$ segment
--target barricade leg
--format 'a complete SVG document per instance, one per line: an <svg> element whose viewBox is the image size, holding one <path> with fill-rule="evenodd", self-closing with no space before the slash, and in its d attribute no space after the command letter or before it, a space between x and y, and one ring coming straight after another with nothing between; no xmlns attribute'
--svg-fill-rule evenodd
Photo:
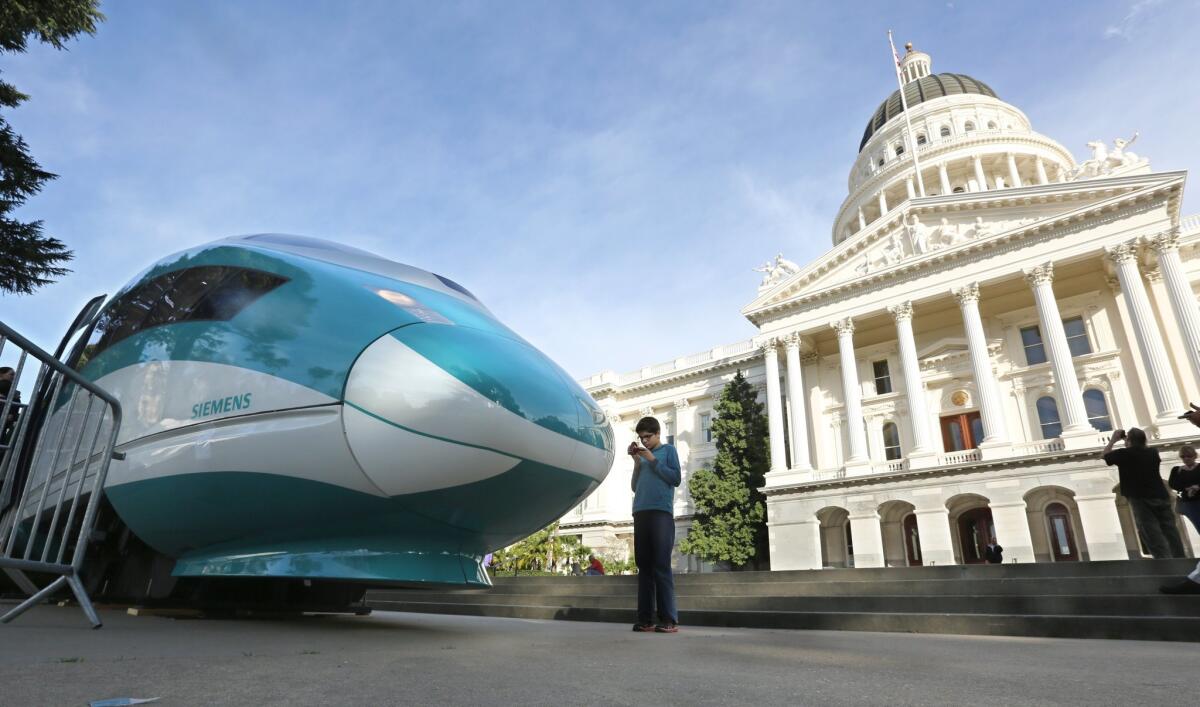
<svg viewBox="0 0 1200 707"><path fill-rule="evenodd" d="M82 609L92 624L93 629L101 628L102 624L82 584L76 575L68 575L65 578Z"/></svg>
<svg viewBox="0 0 1200 707"><path fill-rule="evenodd" d="M60 588L69 581L66 576L60 576L44 588L1 617L0 618L0 623L7 623L18 616L42 601Z"/></svg>

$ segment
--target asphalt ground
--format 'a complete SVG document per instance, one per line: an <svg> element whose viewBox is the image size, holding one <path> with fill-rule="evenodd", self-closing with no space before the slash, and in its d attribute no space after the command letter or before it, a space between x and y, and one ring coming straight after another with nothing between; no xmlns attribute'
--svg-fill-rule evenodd
<svg viewBox="0 0 1200 707"><path fill-rule="evenodd" d="M384 705L389 704L514 705L729 705L1161 705L1195 704L1200 644L1186 643L683 627L677 635L632 633L626 625L377 612L369 617L315 616L270 620L171 619L158 616L133 617L114 609L100 611L105 627L92 631L78 608L45 606L0 627L0 705L80 705L107 697L161 697L157 705Z"/></svg>

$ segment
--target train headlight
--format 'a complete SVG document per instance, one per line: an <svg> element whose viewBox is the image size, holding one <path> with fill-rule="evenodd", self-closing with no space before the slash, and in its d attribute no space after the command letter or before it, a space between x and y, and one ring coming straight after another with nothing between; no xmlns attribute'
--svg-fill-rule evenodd
<svg viewBox="0 0 1200 707"><path fill-rule="evenodd" d="M437 312L425 306L410 295L392 290L386 289L372 289L377 295L389 302L401 308L426 323L453 324L452 322Z"/></svg>

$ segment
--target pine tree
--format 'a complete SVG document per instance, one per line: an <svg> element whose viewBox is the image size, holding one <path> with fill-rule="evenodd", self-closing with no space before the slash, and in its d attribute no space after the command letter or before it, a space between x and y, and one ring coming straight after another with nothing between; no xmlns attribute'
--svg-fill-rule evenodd
<svg viewBox="0 0 1200 707"><path fill-rule="evenodd" d="M43 234L41 220L24 222L14 217L13 212L42 189L43 184L57 176L42 169L29 153L27 144L12 128L5 118L0 115L0 291L26 295L69 271L62 265L72 259L72 253L61 241ZM82 33L95 34L96 24L104 19L98 8L100 0L4 0L0 5L0 54L24 52L31 37L62 50L66 41ZM29 98L10 84L0 79L0 108L15 108Z"/></svg>
<svg viewBox="0 0 1200 707"><path fill-rule="evenodd" d="M756 392L739 370L732 381L726 385L716 406L712 429L717 451L712 467L698 470L689 478L689 489L696 513L687 537L680 544L680 551L698 556L707 561L725 561L736 569L765 568L769 560L767 551L765 496L758 490L764 483L764 476L769 467L768 428L763 405L756 400Z"/></svg>

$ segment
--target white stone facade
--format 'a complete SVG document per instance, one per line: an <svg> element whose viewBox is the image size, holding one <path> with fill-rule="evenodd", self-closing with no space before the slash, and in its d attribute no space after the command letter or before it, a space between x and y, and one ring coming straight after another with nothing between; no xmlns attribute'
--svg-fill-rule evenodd
<svg viewBox="0 0 1200 707"><path fill-rule="evenodd" d="M1200 318L1195 287L1200 277L1200 217L1180 217L1185 172L1153 172L1147 161L1124 149L1131 141L1092 142L1093 158L1078 165L1063 146L1036 133L1020 110L990 95L957 92L909 105L915 144L909 145L903 116L870 130L849 177L850 192L833 223L833 250L803 268L777 256L755 298L741 311L761 332L753 339L624 374L604 372L581 382L611 417L619 450L630 443L637 418L651 413L665 424L679 451L685 478L675 504L679 538L686 534L692 511L685 487L688 476L716 454L706 429L722 387L739 369L757 386L770 416L772 464L766 487L772 569L976 562L989 536L1004 546L1006 562L1118 559L1142 555L1128 510L1116 492L1117 474L1098 459L1110 428L1142 426L1164 450L1164 474L1177 446L1200 436L1178 417L1188 400L1200 400ZM605 553L625 555L631 547L630 460L620 454L609 477L593 495L562 519L562 529ZM910 50L903 64L905 78L930 82L929 56ZM695 559L680 556L679 571L707 570ZM1188 526L1184 541L1200 551L1200 539ZM918 180L910 151L915 147L922 176Z"/></svg>

